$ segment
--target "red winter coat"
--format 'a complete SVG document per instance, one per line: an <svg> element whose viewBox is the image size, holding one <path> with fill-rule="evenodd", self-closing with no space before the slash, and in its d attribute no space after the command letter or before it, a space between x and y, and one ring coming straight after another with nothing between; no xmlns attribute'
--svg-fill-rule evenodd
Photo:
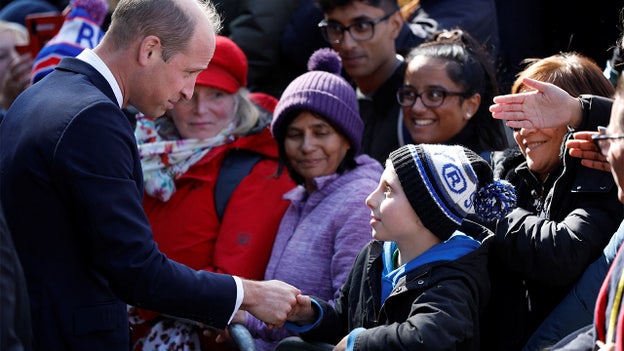
<svg viewBox="0 0 624 351"><path fill-rule="evenodd" d="M278 178L277 144L266 127L260 133L242 137L231 143L214 148L183 175L175 181L176 191L168 202L164 202L146 194L143 203L144 208L153 229L154 238L162 252L170 258L193 268L234 275L244 278L262 280L271 252L280 221L289 203L281 197L295 186L285 170ZM236 148L249 150L265 155L252 169L232 193L224 212L222 222L217 217L214 200L214 189L218 174L225 157L229 151ZM155 316L142 310L141 316L145 319Z"/></svg>

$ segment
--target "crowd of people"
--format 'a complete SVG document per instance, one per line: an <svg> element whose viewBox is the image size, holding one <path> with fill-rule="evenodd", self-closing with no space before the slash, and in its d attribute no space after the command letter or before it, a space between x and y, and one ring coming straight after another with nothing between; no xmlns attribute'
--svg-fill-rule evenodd
<svg viewBox="0 0 624 351"><path fill-rule="evenodd" d="M509 67L501 68L501 56L509 47L496 19L497 1L374 0L266 1L145 0L74 0L66 1L22 0L0 7L0 299L1 303L0 350L339 350L624 350L623 283L624 189L624 82L620 82L622 38L613 37L613 58L603 63L582 52L564 51L523 60L509 83ZM33 55L32 28L23 27L25 16L46 7L63 17L58 32Z"/></svg>

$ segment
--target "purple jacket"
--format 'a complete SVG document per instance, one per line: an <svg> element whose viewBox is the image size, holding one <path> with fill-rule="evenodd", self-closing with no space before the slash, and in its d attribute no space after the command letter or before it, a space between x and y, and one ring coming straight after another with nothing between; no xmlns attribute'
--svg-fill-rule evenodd
<svg viewBox="0 0 624 351"><path fill-rule="evenodd" d="M377 186L383 169L377 161L366 155L360 155L356 159L359 166L340 175L335 174L314 179L318 189L309 194L301 185L285 194L285 198L292 202L281 221L265 276L265 280L279 279L300 289L303 294L316 296L332 303L346 279L356 257L359 252L371 239L370 210L365 203L365 199ZM273 350L280 339L293 334L285 329L268 330L264 324L247 313L247 327L255 338L257 350Z"/></svg>

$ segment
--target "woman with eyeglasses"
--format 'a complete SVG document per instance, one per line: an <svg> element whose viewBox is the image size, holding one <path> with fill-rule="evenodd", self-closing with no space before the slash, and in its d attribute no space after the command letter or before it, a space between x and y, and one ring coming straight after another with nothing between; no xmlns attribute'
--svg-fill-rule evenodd
<svg viewBox="0 0 624 351"><path fill-rule="evenodd" d="M397 91L397 100L402 107L405 142L425 143L461 144L488 159L490 151L506 149L508 143L502 123L491 118L488 108L493 96L497 94L497 84L492 71L492 65L482 48L468 33L458 30L438 32L431 41L422 44L411 51L405 60L408 64L404 79L404 85Z"/></svg>
<svg viewBox="0 0 624 351"><path fill-rule="evenodd" d="M609 115L599 116L585 115L571 124L559 124L549 128L521 128L512 130L518 148L495 154L492 161L495 166L495 176L510 181L517 189L518 207L495 225L496 238L490 257L492 296L487 318L489 328L485 339L492 343L490 349L519 350L536 350L548 345L524 345L529 338L568 292L590 264L597 259L622 220L623 208L617 197L617 189L610 174L582 166L580 160L569 155L564 143L575 130L595 130L597 126L607 124ZM602 74L602 70L591 60L577 53L563 53L540 59L525 60L527 66L519 75L512 88L513 95L533 90L523 82L525 78L551 83L573 96L588 94L610 97L615 93L612 85ZM577 310L574 317L582 320L584 312L591 322L592 311Z"/></svg>

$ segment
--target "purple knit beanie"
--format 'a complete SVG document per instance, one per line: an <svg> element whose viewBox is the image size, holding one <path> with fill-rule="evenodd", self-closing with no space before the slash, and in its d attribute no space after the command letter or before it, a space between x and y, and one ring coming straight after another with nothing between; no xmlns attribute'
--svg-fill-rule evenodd
<svg viewBox="0 0 624 351"><path fill-rule="evenodd" d="M321 115L333 126L339 130L349 141L354 153L358 153L360 149L363 130L363 123L359 115L358 104L354 88L344 79L340 76L341 66L340 58L334 50L329 48L322 48L312 54L308 62L308 72L293 80L284 91L276 107L271 125L271 130L274 137L278 141L284 138L286 125L285 120L289 123L294 114L302 110L308 110Z"/></svg>

